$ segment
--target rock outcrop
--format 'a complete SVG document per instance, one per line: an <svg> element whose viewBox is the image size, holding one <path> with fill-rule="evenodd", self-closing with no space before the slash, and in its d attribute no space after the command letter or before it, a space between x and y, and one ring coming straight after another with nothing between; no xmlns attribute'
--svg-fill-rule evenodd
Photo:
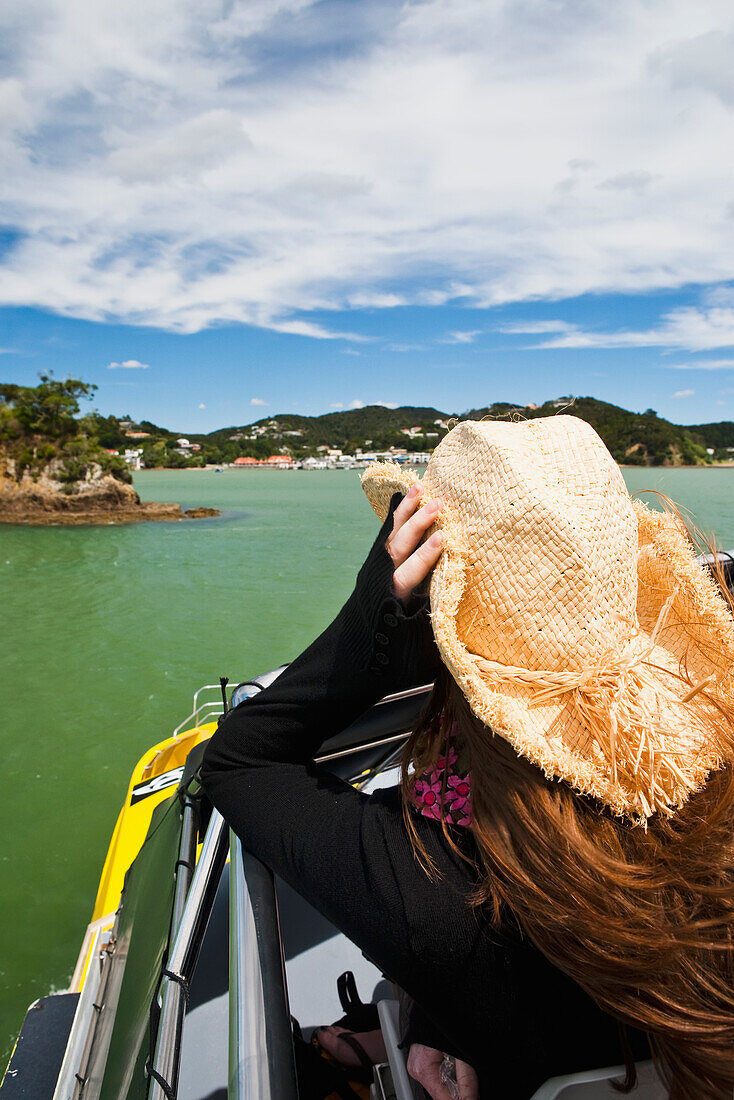
<svg viewBox="0 0 734 1100"><path fill-rule="evenodd" d="M39 473L32 475L27 469L17 478L14 459L0 458L0 522L39 525L64 524L104 524L156 520L170 521L220 514L216 509L193 509L184 514L179 504L142 502L133 487L104 472L97 464L91 464L81 480L70 483L62 478L63 464L54 459Z"/></svg>

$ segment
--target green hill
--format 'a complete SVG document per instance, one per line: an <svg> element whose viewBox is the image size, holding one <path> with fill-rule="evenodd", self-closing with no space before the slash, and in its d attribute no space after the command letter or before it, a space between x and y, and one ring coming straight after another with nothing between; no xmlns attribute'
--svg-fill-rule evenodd
<svg viewBox="0 0 734 1100"><path fill-rule="evenodd" d="M375 406L312 417L278 414L247 426L220 430L205 437L207 443L240 448L242 453L251 453L256 457L286 448L297 457L314 452L318 446L329 446L352 452L357 449L382 451L396 446L411 451L432 450L446 431L434 421L488 418L506 420L551 416L566 412L582 417L596 429L618 462L634 465L694 465L710 461L706 447L722 448L727 437L724 424L713 443L703 425L690 428L674 424L660 417L651 409L639 414L589 396L574 399L561 398L536 407L500 402L458 414L425 407L402 407L394 409ZM401 430L413 427L420 427L424 434L409 438ZM734 443L734 423L728 426Z"/></svg>
<svg viewBox="0 0 734 1100"><path fill-rule="evenodd" d="M282 412L245 425L225 427L206 434L176 432L144 420L136 424L132 419L91 413L79 418L77 397L88 395L93 388L74 379L62 384L44 376L41 387L0 386L0 439L7 454L15 457L17 470L40 468L53 455L59 459L70 482L79 477L92 459L116 477L126 479L130 476L121 460L103 449L122 450L126 447L142 448L145 466L181 467L230 462L243 455L263 459L274 453L286 453L297 459L317 454L320 448L335 448L347 453L401 449L408 452L431 451L445 434L447 424L462 419L526 419L569 413L585 418L598 432L617 462L638 465L695 465L733 456L725 449L734 446L734 421L685 426L674 424L657 415L652 409L637 413L592 397L562 398L537 406L498 402L460 413L428 407L374 405L311 417ZM181 435L199 449L178 447Z"/></svg>
<svg viewBox="0 0 734 1100"><path fill-rule="evenodd" d="M730 421L719 422L689 426L686 430L706 447L713 448L717 451L724 451L728 448L734 448L734 422Z"/></svg>

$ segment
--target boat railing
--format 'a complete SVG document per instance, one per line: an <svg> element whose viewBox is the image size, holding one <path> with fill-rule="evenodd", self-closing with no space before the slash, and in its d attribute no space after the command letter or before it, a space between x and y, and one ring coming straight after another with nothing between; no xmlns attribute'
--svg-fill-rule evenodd
<svg viewBox="0 0 734 1100"><path fill-rule="evenodd" d="M223 712L223 705L221 695L221 684L208 684L202 686L194 693L192 711L179 724L173 731L172 736L177 736L185 730L214 720ZM205 693L218 693L218 698L211 698L207 695L202 699Z"/></svg>
<svg viewBox="0 0 734 1100"><path fill-rule="evenodd" d="M162 974L160 989L160 1010L154 1055L148 1068L149 1077L148 1100L164 1100L177 1093L182 1030L188 991L227 855L228 830L222 817L216 810L212 811L199 857L185 899L181 898L180 915L165 969Z"/></svg>
<svg viewBox="0 0 734 1100"><path fill-rule="evenodd" d="M235 834L230 832L230 902L229 1053L228 1100L283 1100L298 1097L298 1091L283 954L274 877L269 869L244 848Z"/></svg>
<svg viewBox="0 0 734 1100"><path fill-rule="evenodd" d="M429 695L432 685L425 684L387 695L376 704L372 711L358 719L356 723L325 743L324 752L317 758L318 762L324 762L351 755L353 739L358 735L361 748L365 750L388 743L381 732L382 720L380 709L387 705L398 710L407 718L420 708L420 702ZM224 710L221 684L208 684L200 687L194 694L192 712L172 731L174 737L191 728L215 721L222 715ZM274 681L287 665L276 669L238 685L231 685L228 689L228 702L236 692L238 701L258 693ZM375 727L376 739L372 743L365 736L365 721ZM403 737L404 733L396 733L393 739L396 743ZM210 693L218 693L213 699Z"/></svg>

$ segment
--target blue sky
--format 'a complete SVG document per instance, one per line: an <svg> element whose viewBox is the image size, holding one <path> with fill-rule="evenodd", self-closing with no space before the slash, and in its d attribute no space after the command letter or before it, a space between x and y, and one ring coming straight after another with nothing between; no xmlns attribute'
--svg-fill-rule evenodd
<svg viewBox="0 0 734 1100"><path fill-rule="evenodd" d="M734 418L734 13L728 0L557 0L208 0L204 3L95 0L7 0L0 14L0 153L0 378L29 384L46 369L96 383L96 407L194 433L286 410L314 414L364 403L429 404L453 413L504 399L530 403L569 393L587 394L686 423Z"/></svg>

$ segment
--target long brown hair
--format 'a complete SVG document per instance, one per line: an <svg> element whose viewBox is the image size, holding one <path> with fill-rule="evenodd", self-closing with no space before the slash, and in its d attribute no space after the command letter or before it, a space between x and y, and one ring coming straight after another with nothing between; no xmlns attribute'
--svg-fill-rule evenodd
<svg viewBox="0 0 734 1100"><path fill-rule="evenodd" d="M734 1074L734 760L728 762L671 817L654 816L645 829L615 817L591 799L574 792L564 781L551 781L476 718L452 678L444 671L437 681L427 709L408 742L403 759L404 816L418 856L429 873L436 873L415 830L412 811L415 781L446 749L449 735L466 756L471 772L472 828L478 850L480 881L472 898L475 905L485 907L497 924L513 918L545 956L587 991L602 1008L623 1023L648 1032L658 1067L673 1100L732 1098ZM625 1092L635 1079L629 1066Z"/></svg>

